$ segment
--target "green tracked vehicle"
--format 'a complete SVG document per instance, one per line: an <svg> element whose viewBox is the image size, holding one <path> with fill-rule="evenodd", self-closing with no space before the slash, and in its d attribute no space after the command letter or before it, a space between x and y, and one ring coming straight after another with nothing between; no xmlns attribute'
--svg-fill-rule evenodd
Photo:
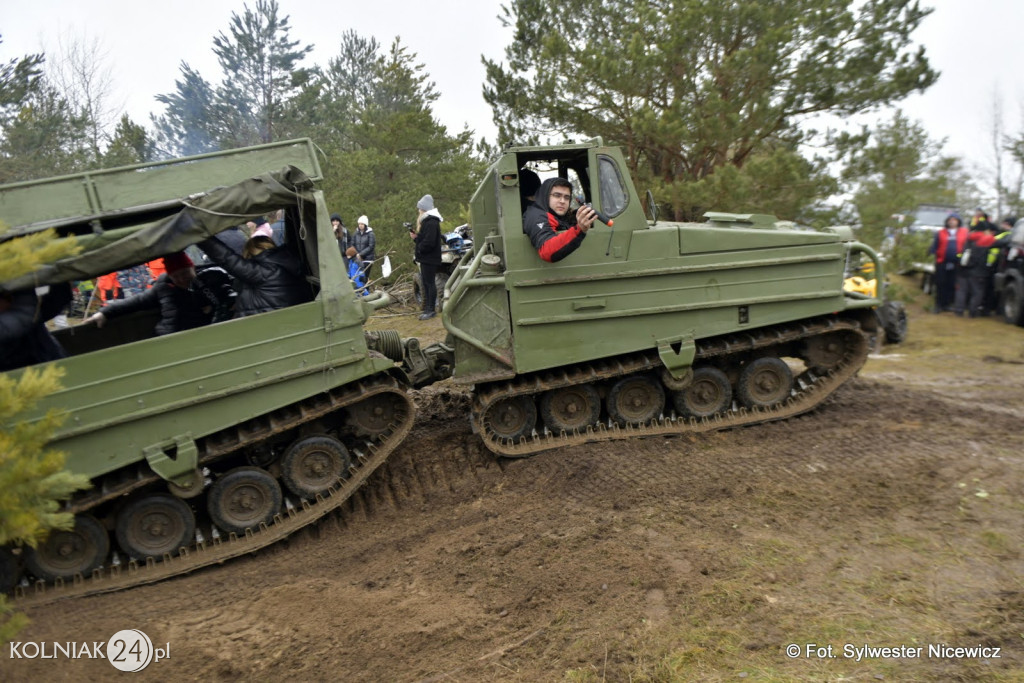
<svg viewBox="0 0 1024 683"><path fill-rule="evenodd" d="M309 290L308 303L163 336L153 336L157 312L112 319L101 329L89 324L72 326L54 333L70 356L62 360L63 388L22 419L34 420L53 407L67 414L50 447L67 453L67 468L90 477L92 487L71 499L68 509L76 515L73 530L53 532L37 549L0 548L0 582L28 601L108 591L158 580L256 550L286 536L343 504L411 430L415 411L406 388L427 380L428 363L415 340L401 340L395 332L364 333L363 322L387 297L358 297L347 279L322 193L314 183L321 175L314 145L306 139L168 161L0 186L0 219L11 226L0 241L14 240L38 230L54 227L62 239L78 240L83 252L1 285L10 291L87 279L176 252L258 215L284 210L284 244L301 258ZM411 344L413 365L397 366L406 354L405 344Z"/></svg>
<svg viewBox="0 0 1024 683"><path fill-rule="evenodd" d="M881 302L867 295L843 291L846 264L867 258L881 274L878 256L844 229L822 232L785 229L771 216L712 213L700 224L658 222L652 196L641 203L620 151L596 139L582 144L508 148L490 169L471 201L471 223L476 242L445 285L442 320L454 341L454 381L474 386L471 423L491 451L506 456L523 456L559 446L597 441L718 429L789 417L812 409L862 366L878 326L874 310ZM597 222L577 250L556 264L542 261L522 229L526 201L520 194L519 177L523 168L568 178L577 192L613 222L612 228Z"/></svg>

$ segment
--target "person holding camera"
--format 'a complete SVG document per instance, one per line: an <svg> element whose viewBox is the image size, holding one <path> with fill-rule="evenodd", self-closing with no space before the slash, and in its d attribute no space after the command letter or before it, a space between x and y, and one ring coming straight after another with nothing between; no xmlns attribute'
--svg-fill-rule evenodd
<svg viewBox="0 0 1024 683"><path fill-rule="evenodd" d="M426 194L417 203L418 216L417 221L418 229L410 229L410 235L415 243L415 259L419 265L423 287L423 311L419 317L420 321L435 317L435 303L437 296L435 277L438 269L442 263L442 243L440 225L443 219L436 209L431 194Z"/></svg>
<svg viewBox="0 0 1024 683"><path fill-rule="evenodd" d="M572 196L572 185L566 178L557 177L545 180L536 194L533 203L528 207L523 217L523 230L529 237L540 258L548 262L556 262L562 260L578 248L597 217L597 213L588 205L581 206L574 215L569 212Z"/></svg>

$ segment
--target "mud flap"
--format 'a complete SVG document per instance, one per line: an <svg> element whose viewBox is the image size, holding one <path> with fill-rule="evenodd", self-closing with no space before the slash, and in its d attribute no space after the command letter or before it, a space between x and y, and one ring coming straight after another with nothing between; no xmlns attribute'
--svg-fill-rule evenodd
<svg viewBox="0 0 1024 683"><path fill-rule="evenodd" d="M658 353L669 374L676 380L683 380L690 369L696 356L696 347L692 334L673 339L658 340Z"/></svg>

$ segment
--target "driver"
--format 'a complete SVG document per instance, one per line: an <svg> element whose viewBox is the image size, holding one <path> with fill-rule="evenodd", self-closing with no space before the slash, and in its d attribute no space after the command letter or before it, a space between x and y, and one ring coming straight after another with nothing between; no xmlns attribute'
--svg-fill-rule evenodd
<svg viewBox="0 0 1024 683"><path fill-rule="evenodd" d="M545 180L537 192L533 203L527 207L523 217L523 229L544 261L555 262L562 260L578 248L596 219L596 213L590 206L581 206L573 216L568 212L572 198L572 185L566 178L557 177Z"/></svg>

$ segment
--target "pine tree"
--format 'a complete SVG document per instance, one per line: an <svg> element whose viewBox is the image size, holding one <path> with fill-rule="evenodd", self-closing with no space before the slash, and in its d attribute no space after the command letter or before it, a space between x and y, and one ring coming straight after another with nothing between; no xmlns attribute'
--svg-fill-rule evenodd
<svg viewBox="0 0 1024 683"><path fill-rule="evenodd" d="M41 368L26 368L18 377L0 373L0 474L0 547L9 544L35 545L51 529L70 528L74 522L71 514L60 512L58 501L69 497L75 491L89 486L87 478L64 470L64 454L44 448L63 418L58 412L50 412L41 420L30 423L18 423L19 415L30 409L42 398L60 388L61 369L52 365ZM5 282L31 271L39 264L72 255L79 248L65 241L57 241L51 230L0 243L0 282ZM23 615L13 613L0 595L0 643L6 642L28 622Z"/></svg>
<svg viewBox="0 0 1024 683"><path fill-rule="evenodd" d="M387 253L395 264L412 264L412 247L402 223L416 218L415 203L423 194L431 194L445 219L444 228L454 228L458 211L471 195L485 166L474 154L472 131L466 130L453 135L433 117L432 106L438 95L423 65L396 39L385 54L376 54L375 43L346 42L347 46L363 51L372 68L365 69L366 61L340 58L331 62L330 85L323 89L325 108L347 119L336 121L336 130L345 134L331 140L332 144L320 145L326 155L324 186L327 201L344 216L350 227L359 214L367 214L376 233L378 259ZM357 64L358 78L345 72L345 64Z"/></svg>
<svg viewBox="0 0 1024 683"><path fill-rule="evenodd" d="M647 0L565 1L519 0L504 8L504 20L516 30L504 64L484 59L488 78L483 94L492 107L502 142L529 142L545 138L597 136L625 148L638 185L653 184L670 197L676 219L696 219L708 208L730 209L732 202L751 207L768 205L776 186L761 183L749 162L769 157L797 174L787 186L793 188L822 179L814 164L803 169L794 155L803 137L796 125L810 115L820 113L850 115L884 105L930 85L937 77L921 50L912 47L909 36L928 13L914 0L794 0L778 3L759 0ZM756 192L745 198L706 190L710 177L730 167L732 180ZM706 203L710 197L724 203L711 206ZM805 193L805 204L816 193Z"/></svg>
<svg viewBox="0 0 1024 683"><path fill-rule="evenodd" d="M160 150L164 155L177 156L233 148L273 141L289 107L289 102L299 94L313 72L299 68L299 64L312 49L311 45L299 47L300 43L289 39L289 16L281 16L278 0L256 0L255 8L244 5L243 14L232 13L228 33L221 32L213 39L213 50L217 57L223 80L219 86L214 87L186 63L181 64L182 79L177 81L175 93L157 95L156 100L167 106L164 115L152 117Z"/></svg>
<svg viewBox="0 0 1024 683"><path fill-rule="evenodd" d="M9 60L5 63L0 63L0 124L6 125L9 118L16 113L22 104L34 89L41 75L44 58L44 54L33 54ZM0 36L0 45L3 42Z"/></svg>
<svg viewBox="0 0 1024 683"><path fill-rule="evenodd" d="M155 158L154 144L144 128L131 120L128 115L124 114L118 123L110 143L102 157L103 166L110 167L132 164L150 161Z"/></svg>
<svg viewBox="0 0 1024 683"><path fill-rule="evenodd" d="M0 184L74 172L85 168L92 158L87 134L88 120L83 116L75 114L67 101L44 79L40 78L33 83L32 88L15 112L0 124Z"/></svg>
<svg viewBox="0 0 1024 683"><path fill-rule="evenodd" d="M842 174L846 190L850 193L859 218L861 241L877 246L881 243L885 229L907 227L912 220L911 212L921 203L957 204L957 189L961 182L959 160L942 155L942 142L931 139L920 122L910 120L898 110L890 120L882 122L873 129L864 128L859 134L839 136L834 143L847 162ZM903 222L893 216L904 215Z"/></svg>

